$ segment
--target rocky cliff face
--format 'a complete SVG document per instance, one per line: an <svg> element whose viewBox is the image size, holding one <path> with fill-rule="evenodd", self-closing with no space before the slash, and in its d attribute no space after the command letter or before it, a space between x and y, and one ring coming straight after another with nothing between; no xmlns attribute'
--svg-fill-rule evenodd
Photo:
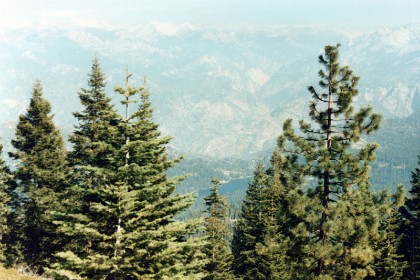
<svg viewBox="0 0 420 280"><path fill-rule="evenodd" d="M119 100L112 88L124 82L125 64L135 76L135 83L140 84L145 75L148 79L156 108L155 117L164 133L176 137L171 143L177 150L221 157L242 156L259 151L274 144L275 139L281 131L282 122L289 117L297 119L305 116L309 95L306 89L308 85L317 85L319 67L316 59L326 44L342 43L341 62L349 65L361 78L357 103L362 106L369 104L386 117L403 117L411 115L419 106L420 76L420 26L413 25L375 31L367 33L330 28L219 26L202 27L189 24L177 25L157 23L137 29L125 30L77 28L58 30L0 30L0 104L2 108L0 119L3 135L10 135L17 120L17 113L24 111L29 101L32 85L35 79L43 80L45 96L52 102L57 121L66 133L70 131L74 122L71 112L80 109L77 93L80 88L85 86L92 59L96 53L100 59L108 80L109 92L117 105Z"/></svg>

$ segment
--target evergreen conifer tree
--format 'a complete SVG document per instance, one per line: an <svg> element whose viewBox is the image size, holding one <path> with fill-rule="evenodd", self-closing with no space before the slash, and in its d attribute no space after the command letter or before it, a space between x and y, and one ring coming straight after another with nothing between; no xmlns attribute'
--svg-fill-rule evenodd
<svg viewBox="0 0 420 280"><path fill-rule="evenodd" d="M300 221L299 217L292 212L291 205L297 202L295 198L302 198L303 193L301 189L303 179L298 171L297 157L287 159L279 150L275 150L272 156L271 162L271 166L266 173L268 177L267 186L265 190L266 193L264 202L266 211L265 215L264 232L264 240L256 246L257 254L261 255L262 263L268 266L266 279L296 279L299 272L299 265L292 262L293 258L290 257L296 254L295 248L297 240L293 238L293 234L292 230Z"/></svg>
<svg viewBox="0 0 420 280"><path fill-rule="evenodd" d="M235 259L234 266L237 276L247 279L285 279L295 279L299 272L299 265L293 262L291 256L296 255L295 249L297 241L293 239L292 229L299 223L299 216L293 213L297 208L292 209L291 205L298 202L302 205L305 204L298 200L304 198L301 187L303 178L298 170L297 157L292 157L288 159L276 149L272 156L270 168L264 171L263 165L259 164L256 169L254 181L250 184L240 218L234 232L233 248Z"/></svg>
<svg viewBox="0 0 420 280"><path fill-rule="evenodd" d="M182 176L168 178L165 172L180 159L170 160L165 148L172 137L161 137L158 124L153 121L153 110L150 99L150 94L146 81L137 91L128 84L129 75L127 74L127 85L125 89L117 87L116 91L126 97L122 104L126 106L126 113L130 102L130 97L140 92L140 102L137 110L131 116L127 113L122 128L125 140L117 159L119 163L118 177L119 183L126 191L128 197L121 200L121 219L116 227L121 229L116 232L122 247L132 249L118 252L122 260L121 269L128 277L138 276L159 279L163 277L184 278L191 273L196 273L199 263L192 259L194 250L188 251L187 247L199 249L200 244L193 239L186 240L186 235L192 233L193 224L174 220L174 217L182 212L193 203L194 199L193 195L174 195L176 184L185 178Z"/></svg>
<svg viewBox="0 0 420 280"><path fill-rule="evenodd" d="M84 108L82 111L73 113L78 123L69 139L74 148L69 153L69 164L71 168L71 186L67 195L62 201L66 207L65 211L57 212L55 216L55 221L62 235L67 237L69 241L63 250L58 254L57 258L48 271L52 275L72 278L77 277L80 272L89 275L99 274L105 260L98 252L101 240L105 239L114 231L110 215L97 205L107 202L108 197L102 197L103 190L111 188L115 179L115 172L116 168L113 164L113 158L123 138L120 135L118 124L123 121L110 102L110 98L106 96L105 89L106 85L105 76L100 67L99 59L95 58L92 63L91 71L88 76L88 89L82 88L79 94L80 101Z"/></svg>
<svg viewBox="0 0 420 280"><path fill-rule="evenodd" d="M118 132L117 126L120 118L110 101L111 99L107 97L105 91L106 83L104 74L101 69L99 59L95 58L92 63L91 71L88 76L88 89L82 88L79 94L79 98L84 108L81 112L72 113L78 122L73 133L68 140L73 144L73 148L69 155L70 164L78 173L88 173L94 175L92 172L86 170L86 166L90 166L96 168L107 167L113 154L113 148L116 144L116 139ZM84 174L77 174L76 179L84 180Z"/></svg>
<svg viewBox="0 0 420 280"><path fill-rule="evenodd" d="M16 232L11 232L16 238L12 237L8 240L21 245L11 244L12 248L21 248L22 252L11 252L11 258L22 256L22 260L15 259L15 262L24 262L37 271L42 271L44 266L49 263L53 254L62 247L63 241L56 231L56 227L53 223L53 211L63 210L59 198L61 193L66 192L66 152L62 135L53 122L50 103L43 97L41 84L38 80L34 86L32 98L26 114L19 116L19 122L16 129L16 139L11 141L15 151L8 154L17 162L17 168L14 173L17 186L15 193L14 210L17 214L11 216L17 219L11 222Z"/></svg>
<svg viewBox="0 0 420 280"><path fill-rule="evenodd" d="M394 279L402 279L403 271L406 265L402 260L403 256L397 252L402 236L397 234L397 232L400 222L399 210L403 204L405 198L403 186L399 186L398 191L395 195L391 196L385 191L382 195L384 199L388 198L389 204L393 207L385 207L381 213L380 236L375 245L374 248L379 254L372 266L375 271L375 275L367 278L368 279L377 279L381 280Z"/></svg>
<svg viewBox="0 0 420 280"><path fill-rule="evenodd" d="M301 205L295 204L301 211L297 211L302 221L293 231L296 238L303 240L300 246L300 262L304 264L305 272L304 279L331 279L335 277L346 279L362 279L374 272L371 266L377 254L373 247L380 234L380 209L389 205L370 190L369 177L369 163L374 159L377 144L369 143L355 152L350 149L352 144L358 142L364 133L369 134L379 128L380 116L372 113L370 106L354 112L352 100L358 94L357 87L358 79L349 67L339 66L338 55L339 46L325 46L325 55L319 56L319 62L326 68L319 71L321 92L312 87L308 87L313 99L309 105L312 123L299 122L300 134L295 133L291 120L287 120L283 127L284 133L278 140L281 151L290 157L298 155L303 174L318 181L308 189L304 209Z"/></svg>
<svg viewBox="0 0 420 280"><path fill-rule="evenodd" d="M263 164L259 163L256 167L254 174L253 181L249 184L238 221L234 229L232 244L233 262L233 267L235 275L244 279L266 279L269 274L269 270L263 261L260 254L258 254L256 248L258 244L264 241L265 218L267 214L267 209L263 207L266 205L267 194L266 190L268 178Z"/></svg>
<svg viewBox="0 0 420 280"><path fill-rule="evenodd" d="M7 221L9 214L8 204L10 199L9 194L10 187L11 181L11 175L9 170L4 161L1 157L0 159L0 262L3 263L5 262L6 250L6 237L9 233L9 229ZM0 156L3 150L3 145L0 145Z"/></svg>
<svg viewBox="0 0 420 280"><path fill-rule="evenodd" d="M59 260L49 272L57 277L61 276L70 278L74 277L84 279L160 279L166 277L185 277L193 268L192 251L186 247L198 247L194 242L186 241L186 234L190 233L190 225L174 221L174 216L181 212L192 203L194 197L188 196L173 195L176 185L183 177L167 178L166 171L176 162L169 159L166 150L166 144L170 141L169 137L160 138L159 126L152 121L152 110L147 87L136 88L128 85L128 74L126 88L117 87L116 91L124 95L125 117L120 117L117 128L118 132L111 146L110 153L107 157L108 163L99 168L97 167L85 168L95 173L95 181L86 181L84 192L83 201L90 201L84 207L77 209L65 219L58 221L62 233L71 235L84 241L88 246L69 246L67 251L57 254ZM140 92L140 103L137 110L132 114L128 113L129 105Z"/></svg>
<svg viewBox="0 0 420 280"><path fill-rule="evenodd" d="M420 273L419 269L420 265L420 223L419 219L420 215L420 169L418 166L413 173L412 171L412 179L411 181L412 187L410 191L411 196L406 201L404 207L401 208L402 220L401 227L399 231L403 236L399 249L399 253L404 255L404 259L407 263L407 267L404 271L403 279L408 279L412 280L416 279L420 279ZM419 167L420 165L420 155L419 157Z"/></svg>
<svg viewBox="0 0 420 280"><path fill-rule="evenodd" d="M226 198L219 194L220 183L219 179L216 178L212 180L212 187L211 192L208 196L204 198L207 207L206 211L209 216L205 218L205 225L207 240L208 244L204 248L204 252L208 258L208 262L205 267L207 275L204 279L216 279L220 280L225 279L233 279L233 274L231 270L232 258L230 250L230 233L227 222L228 218L228 206Z"/></svg>

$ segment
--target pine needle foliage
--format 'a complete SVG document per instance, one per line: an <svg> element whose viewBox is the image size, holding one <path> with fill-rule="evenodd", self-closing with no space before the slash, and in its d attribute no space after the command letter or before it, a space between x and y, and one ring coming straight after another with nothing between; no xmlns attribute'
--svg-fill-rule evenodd
<svg viewBox="0 0 420 280"><path fill-rule="evenodd" d="M370 107L362 108L355 112L352 102L358 93L357 86L359 79L348 66L339 66L339 45L335 46L326 46L324 55L319 55L319 63L324 67L318 73L320 80L318 89L312 86L308 88L312 98L309 105L311 122L299 121L299 133L296 133L290 119L284 123L283 133L278 142L280 151L290 158L299 157L300 172L309 179L315 179L314 186L309 185L305 195L301 199L305 204L295 203L296 210L291 210L299 215L301 221L294 230L295 237L304 241L300 246L297 262L303 263L301 279L362 279L369 275L374 275L372 264L379 253L375 250L374 246L380 235L380 217L382 209L391 206L369 188L369 164L375 157L375 151L379 145L370 142L359 149L352 149L352 145L360 141L363 134L370 134L378 129L381 117L373 113Z"/></svg>
<svg viewBox="0 0 420 280"><path fill-rule="evenodd" d="M303 177L296 171L298 167L296 163L297 158L290 158L288 162L286 157L278 150L274 150L271 160L271 166L267 169L266 173L268 177L265 197L264 202L266 210L264 228L264 238L262 242L257 244L256 250L258 254L262 256L262 261L268 267L266 279L296 279L299 272L299 264L293 262L293 257L296 253L296 245L299 241L294 235L293 230L300 221L300 217L291 211L294 210L291 206L296 202L296 198L302 198L302 192L301 188L303 181ZM294 166L291 170L288 168Z"/></svg>
<svg viewBox="0 0 420 280"><path fill-rule="evenodd" d="M136 89L128 85L128 76L125 90L117 86L116 90L126 98L122 103L126 109L126 117L121 126L125 141L116 157L116 165L118 166L117 183L122 186L124 195L119 201L120 213L118 220L116 235L116 244L120 243L122 250L117 247L115 253L121 260L120 269L127 279L139 277L148 277L152 279L162 279L166 277L186 277L196 268L187 266L185 253L186 247L199 249L198 243L194 245L193 238L187 242L186 236L192 233L195 224L175 221L174 217L181 213L191 205L195 198L191 195L178 195L174 194L176 187L186 176L167 178L166 171L181 159L170 160L166 147L172 137L161 137L158 124L153 121L153 109L150 100L150 94L146 80L142 87ZM138 109L131 116L127 113L130 97L140 94ZM185 267L181 267L184 262Z"/></svg>

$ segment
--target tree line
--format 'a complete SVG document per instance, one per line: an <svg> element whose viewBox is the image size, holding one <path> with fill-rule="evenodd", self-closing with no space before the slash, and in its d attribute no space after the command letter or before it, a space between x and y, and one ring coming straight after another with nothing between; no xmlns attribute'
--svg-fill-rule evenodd
<svg viewBox="0 0 420 280"><path fill-rule="evenodd" d="M420 170L412 172L412 187L408 199L402 186L394 193L373 191L369 181L371 163L375 158L376 143L368 143L357 150L352 147L365 135L376 132L382 118L368 107L355 110L352 101L358 95L357 84L359 79L350 68L339 64L339 45L325 47L325 53L318 58L321 65L319 86L307 88L311 96L309 120L301 120L297 125L286 119L268 167L261 163L256 166L253 179L249 185L238 219L229 219L227 199L219 194L220 182L216 177L212 182L211 192L204 200L206 209L201 218L184 220L176 218L188 209L195 199L194 195L175 191L186 175L169 176L167 172L183 158L170 158L166 148L172 137L161 137L158 124L153 121L153 112L147 80L141 86L133 86L127 70L125 85L114 90L121 95L122 114L105 94L105 76L96 57L93 61L87 88L82 88L78 95L84 110L73 114L78 122L69 138L72 148L67 151L62 134L54 123L49 102L44 98L41 82L36 81L27 113L20 115L12 145L15 149L9 153L14 165L12 169L0 160L0 257L5 266L28 266L35 272L57 279L394 279L417 279L419 262L418 251L419 182Z"/></svg>

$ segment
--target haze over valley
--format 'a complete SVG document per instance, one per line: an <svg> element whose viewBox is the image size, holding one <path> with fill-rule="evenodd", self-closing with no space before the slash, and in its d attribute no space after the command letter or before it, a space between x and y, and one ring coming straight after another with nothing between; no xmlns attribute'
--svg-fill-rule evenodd
<svg viewBox="0 0 420 280"><path fill-rule="evenodd" d="M35 79L42 80L46 97L51 101L57 122L66 135L70 132L75 121L71 113L80 109L77 92L85 86L92 59L97 56L107 77L108 93L118 108L120 99L113 91L115 85L123 85L126 65L133 75L132 82L140 86L146 76L152 93L152 100L156 109L155 117L163 133L174 136L173 148L182 152L222 158L227 157L248 157L274 146L275 138L280 134L283 121L287 118L300 119L307 111L307 103L310 98L307 87L318 83L317 73L319 69L317 58L325 44L341 44L341 60L352 67L355 73L360 76L358 104L365 106L369 104L386 118L408 118L420 105L420 26L415 24L363 32L352 28L317 27L222 25L201 26L189 23L174 24L156 22L138 28L126 29L72 27L39 29L35 28L0 30L0 62L2 73L0 80L0 98L3 110L0 120L3 134L10 136L17 121L17 112L23 112L28 104L32 86Z"/></svg>

